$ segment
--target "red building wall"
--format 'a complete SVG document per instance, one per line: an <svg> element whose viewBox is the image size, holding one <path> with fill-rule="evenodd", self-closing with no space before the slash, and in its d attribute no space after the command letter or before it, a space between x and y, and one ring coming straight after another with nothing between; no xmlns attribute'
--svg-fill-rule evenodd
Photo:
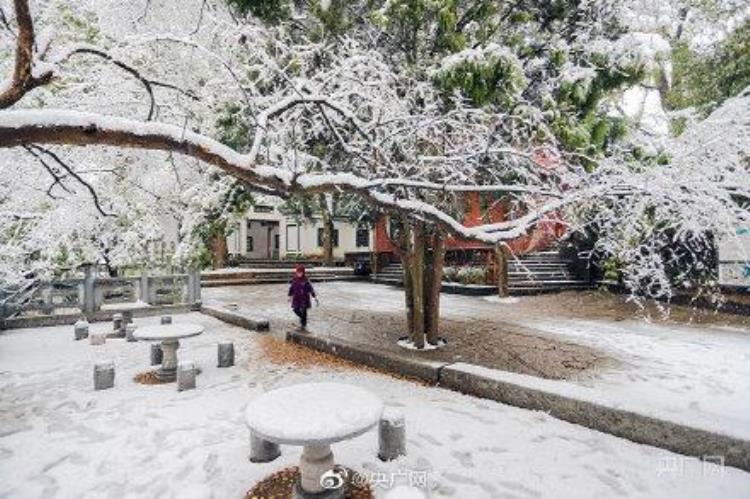
<svg viewBox="0 0 750 499"><path fill-rule="evenodd" d="M508 205L503 199L496 200L492 194L486 193L472 192L465 195L466 205L462 223L468 227L489 223L496 223L508 220ZM565 224L560 221L554 220L555 216L547 216L550 220L539 223L527 234L508 243L512 252L516 254L522 254L546 249L565 234ZM542 175L547 171L556 169L561 163L559 154L554 148L546 147L537 147L533 153L533 160ZM384 215L377 222L375 226L375 253L398 253L397 249L388 236L387 227L387 219ZM455 251L481 249L491 249L491 246L480 242L451 237L446 242L446 249Z"/></svg>
<svg viewBox="0 0 750 499"><path fill-rule="evenodd" d="M493 200L489 194L473 192L466 195L466 205L463 224L468 227L489 223L495 223L507 220L507 204L502 200ZM546 249L565 234L564 224L553 220L539 223L530 233L514 240L509 243L511 251L516 254L522 254ZM398 249L389 237L387 228L388 220L386 216L381 216L377 221L374 228L374 249L376 253L389 253L398 254ZM446 248L450 251L473 250L483 249L488 250L493 246L481 242L453 237L449 237L446 242Z"/></svg>

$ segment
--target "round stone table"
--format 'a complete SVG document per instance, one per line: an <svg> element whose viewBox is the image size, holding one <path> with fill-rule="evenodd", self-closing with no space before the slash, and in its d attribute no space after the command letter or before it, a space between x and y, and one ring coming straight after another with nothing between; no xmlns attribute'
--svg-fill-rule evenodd
<svg viewBox="0 0 750 499"><path fill-rule="evenodd" d="M146 326L136 329L133 335L136 339L144 341L160 341L163 354L162 363L160 367L156 372L156 377L161 381L171 382L176 380L177 362L177 356L176 352L179 347L179 340L199 335L203 333L204 329L201 325L189 323L175 323L171 324Z"/></svg>
<svg viewBox="0 0 750 499"><path fill-rule="evenodd" d="M330 444L353 438L366 432L377 424L383 410L383 403L378 397L366 390L352 385L336 383L305 383L282 388L268 392L251 401L246 408L246 422L251 431L261 438L279 444L304 446L300 461L300 481L296 495L303 497L329 497L320 481L324 474L335 467ZM344 490L330 490L331 497L337 497Z"/></svg>

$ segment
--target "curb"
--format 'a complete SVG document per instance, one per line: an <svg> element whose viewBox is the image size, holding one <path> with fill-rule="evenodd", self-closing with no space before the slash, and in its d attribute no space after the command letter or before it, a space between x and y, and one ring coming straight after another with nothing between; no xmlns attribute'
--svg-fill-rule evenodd
<svg viewBox="0 0 750 499"><path fill-rule="evenodd" d="M243 309L231 310L213 306L209 306L203 305L200 310L203 313L230 324L254 331L268 331L270 327L268 319L256 316Z"/></svg>
<svg viewBox="0 0 750 499"><path fill-rule="evenodd" d="M452 364L441 370L440 386L459 392L494 400L521 408L546 412L555 418L640 443L703 459L708 458L716 459L722 456L724 464L750 471L750 441L695 428L645 415L529 386L518 380L527 376L465 364ZM486 375L477 373L486 370Z"/></svg>
<svg viewBox="0 0 750 499"><path fill-rule="evenodd" d="M643 444L661 448L684 455L710 460L723 459L723 464L750 472L750 441L688 426L542 389L538 385L541 379L464 363L454 363L420 360L388 353L370 351L359 345L335 338L323 338L297 332L287 332L286 339L290 342L395 374L411 377L458 392L492 400L525 409L543 411L558 419Z"/></svg>
<svg viewBox="0 0 750 499"><path fill-rule="evenodd" d="M333 340L314 336L310 334L289 331L286 336L287 341L322 352L331 354L345 359L371 367L380 369L388 372L413 378L433 384L438 384L440 377L440 372L448 363L413 359L388 353L374 353L359 345L339 340Z"/></svg>
<svg viewBox="0 0 750 499"><path fill-rule="evenodd" d="M464 285L447 281L443 281L441 287L441 293L468 296L489 296L497 294L497 287L490 285ZM384 278L372 277L371 275L369 282L376 284L386 285L401 288L403 288L403 281L391 280Z"/></svg>

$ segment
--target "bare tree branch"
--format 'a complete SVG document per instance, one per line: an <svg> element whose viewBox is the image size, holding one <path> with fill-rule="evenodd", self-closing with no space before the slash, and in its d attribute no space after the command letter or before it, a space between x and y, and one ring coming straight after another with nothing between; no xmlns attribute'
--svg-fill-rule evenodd
<svg viewBox="0 0 750 499"><path fill-rule="evenodd" d="M13 29L12 29L4 11L2 7L0 5L0 24L2 24L15 38L16 34Z"/></svg>
<svg viewBox="0 0 750 499"><path fill-rule="evenodd" d="M46 195L53 199L60 199L52 193L53 188L58 185L66 192L73 195L73 191L68 188L62 181L65 176L60 175L57 169L48 164L36 151L32 146L24 145L23 147L27 153L34 157L45 169L53 179L53 182L45 192Z"/></svg>
<svg viewBox="0 0 750 499"><path fill-rule="evenodd" d="M207 0L203 0L199 13L199 18L194 29L191 34L196 34L199 30L201 26L203 18L204 12L204 10L206 6Z"/></svg>
<svg viewBox="0 0 750 499"><path fill-rule="evenodd" d="M41 152L50 158L71 176L87 189L91 196L97 210L101 215L113 218L114 214L105 212L102 207L96 190L71 167L64 162L57 154L46 148L36 145L24 145L23 147L40 161L55 179L58 184L65 189L69 193L73 193L60 182L64 178L58 175L36 152Z"/></svg>
<svg viewBox="0 0 750 499"><path fill-rule="evenodd" d="M111 63L130 74L135 78L142 83L148 94L150 102L149 112L145 120L149 121L153 119L156 103L152 87L156 86L177 91L182 94L194 100L200 100L197 96L191 92L182 89L174 85L146 78L137 70L131 66L103 51L92 47L78 47L67 54L66 59L77 54L88 54L97 56Z"/></svg>

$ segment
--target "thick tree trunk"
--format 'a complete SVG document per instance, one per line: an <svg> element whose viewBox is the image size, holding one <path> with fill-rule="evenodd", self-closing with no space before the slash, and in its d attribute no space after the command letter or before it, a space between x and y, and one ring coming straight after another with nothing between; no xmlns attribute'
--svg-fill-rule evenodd
<svg viewBox="0 0 750 499"><path fill-rule="evenodd" d="M508 251L506 247L501 245L502 246L496 246L495 251L497 274L497 279L498 293L500 297L505 297L509 296L508 283Z"/></svg>
<svg viewBox="0 0 750 499"><path fill-rule="evenodd" d="M414 319L413 296L412 277L411 273L412 263L411 238L411 231L406 217L401 216L401 228L399 234L399 240L401 251L399 255L402 263L403 273L403 279L405 294L405 304L407 320L407 328L410 338L413 327Z"/></svg>
<svg viewBox="0 0 750 499"><path fill-rule="evenodd" d="M217 231L212 234L211 242L212 260L213 269L225 268L228 257L228 248L227 246L226 237L222 231Z"/></svg>
<svg viewBox="0 0 750 499"><path fill-rule="evenodd" d="M438 228L436 228L432 239L428 279L426 280L427 284L425 292L426 297L425 308L425 326L427 338L427 342L433 345L437 344L439 337L440 295L442 284L445 254L445 236L443 231Z"/></svg>
<svg viewBox="0 0 750 499"><path fill-rule="evenodd" d="M415 347L420 349L424 348L425 330L425 285L424 281L425 273L425 257L426 241L425 226L423 221L415 221L413 229L411 250L411 266L413 314L413 318L411 332L412 341Z"/></svg>
<svg viewBox="0 0 750 499"><path fill-rule="evenodd" d="M333 253L334 249L334 226L332 209L334 205L334 199L329 203L328 194L320 194L319 199L319 203L321 208L323 231L323 256L324 264L329 267L334 265L334 257Z"/></svg>

